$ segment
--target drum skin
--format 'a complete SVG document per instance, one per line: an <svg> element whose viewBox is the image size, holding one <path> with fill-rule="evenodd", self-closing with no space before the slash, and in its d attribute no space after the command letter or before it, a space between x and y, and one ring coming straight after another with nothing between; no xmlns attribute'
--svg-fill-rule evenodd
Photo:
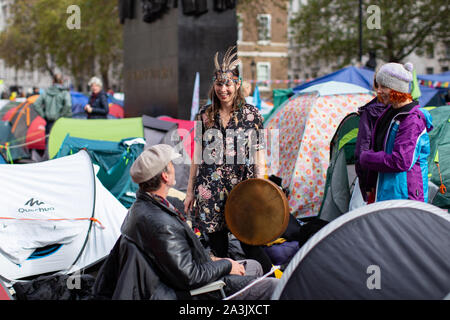
<svg viewBox="0 0 450 320"><path fill-rule="evenodd" d="M271 181L263 179L256 178L243 181L233 188L227 199L225 209L225 217L226 223L230 231L235 235L238 240L250 245L264 245L273 241L280 237L286 229L289 221L289 208L287 199L281 188Z"/></svg>

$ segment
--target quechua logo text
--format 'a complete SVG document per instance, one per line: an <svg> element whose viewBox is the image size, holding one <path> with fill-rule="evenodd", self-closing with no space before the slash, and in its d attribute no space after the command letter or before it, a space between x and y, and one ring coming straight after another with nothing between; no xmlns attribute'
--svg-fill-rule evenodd
<svg viewBox="0 0 450 320"><path fill-rule="evenodd" d="M23 214L24 213L44 213L52 211L56 210L55 209L55 208L51 206L45 204L45 202L40 200L40 199L31 198L24 203L24 207L18 208L18 212Z"/></svg>
<svg viewBox="0 0 450 320"><path fill-rule="evenodd" d="M27 206L27 205L31 207L33 207L35 205L40 206L44 204L45 203L38 200L34 200L34 198L32 198L30 199L23 205Z"/></svg>

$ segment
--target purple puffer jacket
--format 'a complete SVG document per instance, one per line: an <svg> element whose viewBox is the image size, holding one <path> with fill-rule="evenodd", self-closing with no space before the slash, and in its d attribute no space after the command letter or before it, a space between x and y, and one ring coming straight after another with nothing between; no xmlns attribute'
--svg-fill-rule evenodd
<svg viewBox="0 0 450 320"><path fill-rule="evenodd" d="M357 176L358 176L359 184L364 200L367 201L367 195L366 193L376 186L377 173L366 168L361 167L360 160L360 154L364 151L370 150L372 146L371 145L372 135L376 121L381 115L386 108L386 106L382 103L378 102L377 98L375 98L357 110L360 116L359 127L355 150L355 168Z"/></svg>
<svg viewBox="0 0 450 320"><path fill-rule="evenodd" d="M379 201L397 199L408 199L427 202L428 198L428 164L427 159L430 153L430 143L428 132L433 129L431 116L427 110L421 109L419 105L416 105L411 108L405 108L404 112L400 111L392 120L388 132L385 137L383 151L376 152L372 150L364 151L360 154L360 162L363 167L378 172L376 186L376 197L375 201ZM375 134L372 135L372 144L375 140Z"/></svg>

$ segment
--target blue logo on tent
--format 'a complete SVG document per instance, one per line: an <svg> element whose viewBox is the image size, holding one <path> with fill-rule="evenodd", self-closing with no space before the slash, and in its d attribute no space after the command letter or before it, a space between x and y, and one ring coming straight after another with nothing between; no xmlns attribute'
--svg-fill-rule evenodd
<svg viewBox="0 0 450 320"><path fill-rule="evenodd" d="M43 258L51 255L58 251L62 246L62 244L53 244L55 245L51 245L44 247L36 249L32 254L27 260L31 260Z"/></svg>

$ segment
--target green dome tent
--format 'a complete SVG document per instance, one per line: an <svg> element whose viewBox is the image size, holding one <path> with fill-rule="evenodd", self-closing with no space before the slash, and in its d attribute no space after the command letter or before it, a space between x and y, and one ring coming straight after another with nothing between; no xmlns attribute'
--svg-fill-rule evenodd
<svg viewBox="0 0 450 320"><path fill-rule="evenodd" d="M53 158L58 152L67 134L74 137L96 140L111 141L119 142L124 139L132 137L144 137L142 118L113 119L97 119L91 120L81 119L61 118L56 121L50 133L48 144L49 152L49 159Z"/></svg>
<svg viewBox="0 0 450 320"><path fill-rule="evenodd" d="M356 175L354 167L355 160L354 153L358 131L359 121L359 117L356 113L352 113L343 119L337 129L330 143L330 163L327 172L324 195L319 214L320 218L329 221L331 221L350 210L350 203L354 190L360 189L355 187L355 181ZM428 202L434 205L444 209L450 210L450 189L446 190L450 185L450 106L441 106L439 107L426 107L432 116L433 130L429 133L430 141L430 155L428 159L429 195Z"/></svg>
<svg viewBox="0 0 450 320"><path fill-rule="evenodd" d="M450 105L435 107L430 107L426 108L431 113L433 124L433 130L429 133L430 139L430 156L428 160L429 174L429 180L440 189L439 190L433 199L432 203L439 207L445 208L450 210Z"/></svg>

